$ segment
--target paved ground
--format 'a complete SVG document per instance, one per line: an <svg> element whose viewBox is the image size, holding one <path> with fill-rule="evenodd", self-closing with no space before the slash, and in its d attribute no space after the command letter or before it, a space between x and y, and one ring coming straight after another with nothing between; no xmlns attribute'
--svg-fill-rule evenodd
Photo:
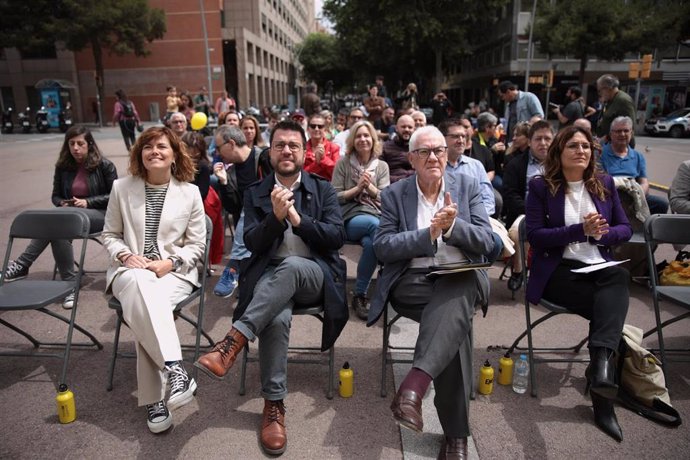
<svg viewBox="0 0 690 460"><path fill-rule="evenodd" d="M59 425L54 400L60 365L56 359L0 358L0 404L4 415L0 420L0 458L141 458L156 457L264 459L256 437L262 405L258 390L258 365L249 364L246 396L237 395L239 370L234 368L226 382L216 382L199 375L199 392L195 401L175 413L175 429L158 437L147 432L144 410L136 407L136 381L134 360L118 360L113 392L105 391L107 364L112 348L115 319L103 300L103 274L89 274L82 289L78 319L104 343L104 351L74 351L68 380L76 396L78 416L76 423ZM496 386L493 395L478 396L471 406L474 456L482 459L557 458L688 458L690 432L687 423L676 429L663 428L621 408L616 410L626 439L619 445L593 426L590 399L584 396L584 364L538 366L538 398L516 394L508 387ZM433 391L425 399L425 434L401 433L390 417L389 405L396 384L406 371L405 364L387 368L387 398L379 397L381 326L369 328L353 317L335 347L337 366L349 360L355 372L355 397L348 399L325 397L326 374L323 368L293 365L289 368L290 395L287 400L289 445L283 459L356 458L369 459L436 458L441 433L433 409ZM0 136L0 253L4 254L9 226L15 215L23 209L49 207L52 172L62 136L57 134ZM508 345L524 328L524 306L511 299L497 268L490 271L493 279L491 305L487 318L475 318L475 369L487 358L496 366L501 353L499 347ZM650 180L668 185L678 162L690 157L690 141L643 138L637 141L650 147ZM576 343L586 334L586 321L573 317L562 317L542 325L534 340L541 344ZM685 416L690 413L690 364L669 363L669 385L674 406ZM207 287L206 329L219 338L230 326L229 314L235 303L211 295L216 276ZM628 322L648 330L654 323L650 295L644 288L632 286ZM42 337L62 338L65 329L40 315L4 313L2 319L16 321ZM94 135L107 157L115 162L121 175L126 171L126 154L117 130L107 127ZM308 318L295 318L292 336L295 342L314 342L318 327ZM671 346L690 347L686 321L669 327L666 337ZM0 350L27 346L19 336L0 327ZM88 247L87 269L105 269L105 253L94 245ZM394 329L395 343L414 343L415 325L402 323ZM48 277L53 266L49 251L32 268L32 276ZM347 247L345 254L351 275L358 250ZM122 338L122 348L132 349L131 336L126 330ZM179 326L183 340L191 340L190 328ZM679 309L664 303L664 319ZM670 258L672 250L662 246L661 254Z"/></svg>

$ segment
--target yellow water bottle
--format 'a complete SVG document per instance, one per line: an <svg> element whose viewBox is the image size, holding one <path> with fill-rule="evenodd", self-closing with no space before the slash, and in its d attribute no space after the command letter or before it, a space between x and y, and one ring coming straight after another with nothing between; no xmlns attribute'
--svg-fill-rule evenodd
<svg viewBox="0 0 690 460"><path fill-rule="evenodd" d="M354 388L354 374L348 362L345 362L342 368L339 372L339 392L340 396L344 398L348 398L353 396Z"/></svg>
<svg viewBox="0 0 690 460"><path fill-rule="evenodd" d="M513 370L514 364L513 360L507 352L499 361L499 370L498 383L502 385L512 385Z"/></svg>
<svg viewBox="0 0 690 460"><path fill-rule="evenodd" d="M68 388L66 384L61 384L59 387L59 392L56 398L58 415L60 423L66 424L73 422L76 418L76 411L74 395Z"/></svg>
<svg viewBox="0 0 690 460"><path fill-rule="evenodd" d="M486 360L480 371L479 383L478 390L480 394L488 395L492 393L493 389L494 370L488 360Z"/></svg>

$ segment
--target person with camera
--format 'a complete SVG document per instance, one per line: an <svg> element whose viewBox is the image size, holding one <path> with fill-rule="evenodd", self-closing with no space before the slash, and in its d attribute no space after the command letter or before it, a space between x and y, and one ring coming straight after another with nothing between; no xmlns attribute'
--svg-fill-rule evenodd
<svg viewBox="0 0 690 460"><path fill-rule="evenodd" d="M432 101L432 107L433 111L432 118L432 125L438 126L445 120L449 117L449 112L454 108L452 103L443 92L438 92L434 97Z"/></svg>

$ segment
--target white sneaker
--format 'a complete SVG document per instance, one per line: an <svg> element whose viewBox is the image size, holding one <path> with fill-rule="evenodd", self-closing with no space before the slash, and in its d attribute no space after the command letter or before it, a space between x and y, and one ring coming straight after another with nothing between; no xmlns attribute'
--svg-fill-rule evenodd
<svg viewBox="0 0 690 460"><path fill-rule="evenodd" d="M72 309L74 305L75 296L75 292L72 292L66 296L63 302L62 307L65 309Z"/></svg>
<svg viewBox="0 0 690 460"><path fill-rule="evenodd" d="M160 433L169 429L172 425L172 417L165 403L162 399L161 401L146 406L148 414L147 423L149 430L153 433Z"/></svg>

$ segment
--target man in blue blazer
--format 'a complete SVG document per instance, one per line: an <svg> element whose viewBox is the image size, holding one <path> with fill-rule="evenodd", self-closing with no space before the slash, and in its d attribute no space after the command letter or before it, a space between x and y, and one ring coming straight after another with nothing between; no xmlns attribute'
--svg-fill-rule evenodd
<svg viewBox="0 0 690 460"><path fill-rule="evenodd" d="M440 458L466 458L469 429L469 398L472 381L472 356L471 327L476 305L485 304L488 297L488 277L485 270L467 271L428 278L431 267L452 263L482 263L494 245L490 223L480 193L478 181L469 175L446 173L447 147L443 134L435 126L417 129L410 140L409 160L417 174L393 184L382 192L382 214L374 245L377 257L384 265L371 305L368 321L369 327L377 321L389 300L395 310L420 323L412 368L400 386L391 406L394 417L402 426L418 431L423 429L421 401L432 379L436 390L435 404L445 436Z"/></svg>

